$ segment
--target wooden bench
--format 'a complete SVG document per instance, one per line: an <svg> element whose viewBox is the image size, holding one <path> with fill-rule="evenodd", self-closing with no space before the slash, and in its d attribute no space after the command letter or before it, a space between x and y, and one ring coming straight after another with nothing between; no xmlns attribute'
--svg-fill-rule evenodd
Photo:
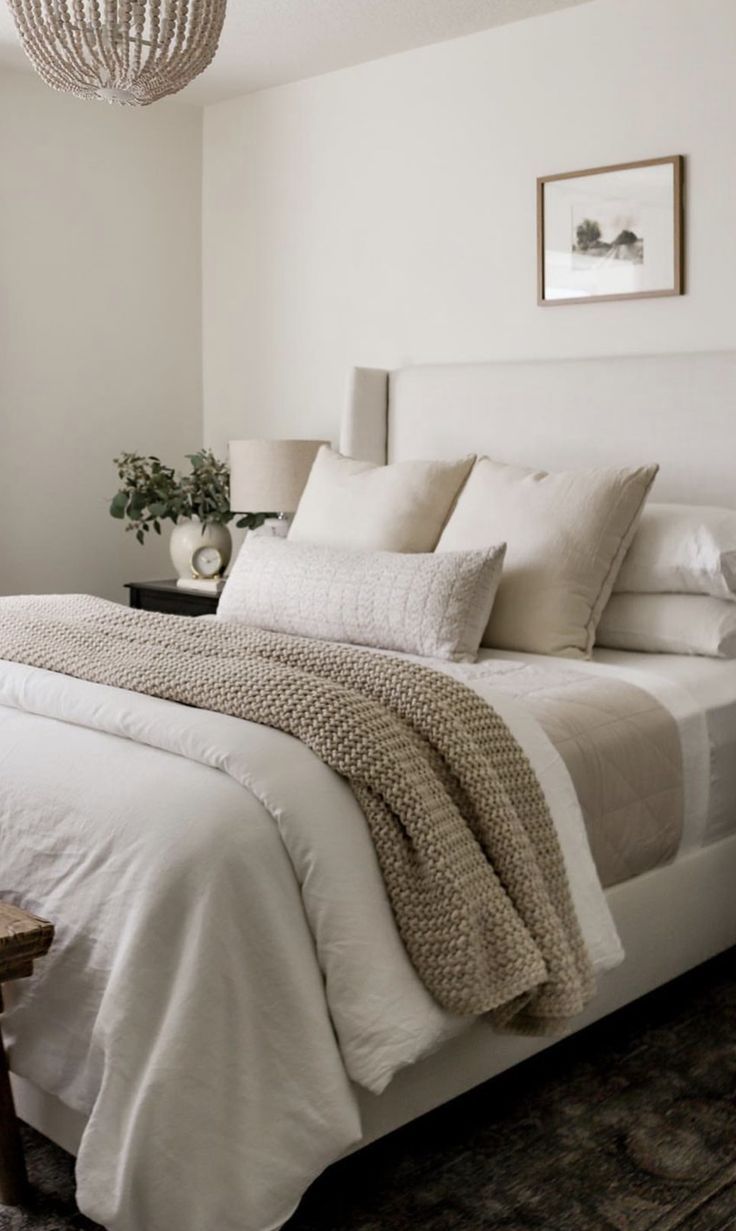
<svg viewBox="0 0 736 1231"><path fill-rule="evenodd" d="M16 907L0 902L0 1014L3 1008L2 983L30 976L33 972L33 962L48 952L55 931L51 924ZM6 1056L0 1031L0 1204L17 1205L23 1201L27 1186L25 1163L10 1083Z"/></svg>

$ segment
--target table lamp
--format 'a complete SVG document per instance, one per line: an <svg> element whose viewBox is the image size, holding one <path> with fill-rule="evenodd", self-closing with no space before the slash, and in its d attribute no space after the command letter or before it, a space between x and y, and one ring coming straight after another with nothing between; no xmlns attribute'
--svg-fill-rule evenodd
<svg viewBox="0 0 736 1231"><path fill-rule="evenodd" d="M268 511L278 515L279 524L275 532L284 535L288 532L289 517L295 512L317 452L326 441L296 439L284 440L251 439L229 441L230 479L230 507L236 513L262 513Z"/></svg>

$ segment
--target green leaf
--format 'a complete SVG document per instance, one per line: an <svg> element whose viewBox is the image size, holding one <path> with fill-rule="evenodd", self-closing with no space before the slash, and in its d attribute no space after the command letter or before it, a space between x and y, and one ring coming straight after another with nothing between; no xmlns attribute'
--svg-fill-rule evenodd
<svg viewBox="0 0 736 1231"><path fill-rule="evenodd" d="M154 455L144 456L134 452L121 452L114 460L120 483L120 490L110 503L110 515L127 522L126 529L133 532L139 542L143 542L152 525L156 534L160 534L162 521L177 522L180 518L198 516L203 523L226 524L234 517L229 502L229 468L226 461L220 460L208 449L201 449L189 455L190 471L182 476Z"/></svg>
<svg viewBox="0 0 736 1231"><path fill-rule="evenodd" d="M127 506L128 498L128 494L124 491L118 491L112 499L110 506L110 515L115 518L120 519L124 518Z"/></svg>

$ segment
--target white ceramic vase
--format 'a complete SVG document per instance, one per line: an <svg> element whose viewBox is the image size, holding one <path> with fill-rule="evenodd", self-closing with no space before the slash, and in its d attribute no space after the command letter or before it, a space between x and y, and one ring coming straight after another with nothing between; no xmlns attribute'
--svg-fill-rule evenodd
<svg viewBox="0 0 736 1231"><path fill-rule="evenodd" d="M223 560L222 572L224 573L232 555L232 541L229 529L225 526L213 523L202 524L197 517L180 520L173 529L169 545L172 562L178 578L191 580L193 575L192 562L193 553L202 546L214 546L220 553Z"/></svg>

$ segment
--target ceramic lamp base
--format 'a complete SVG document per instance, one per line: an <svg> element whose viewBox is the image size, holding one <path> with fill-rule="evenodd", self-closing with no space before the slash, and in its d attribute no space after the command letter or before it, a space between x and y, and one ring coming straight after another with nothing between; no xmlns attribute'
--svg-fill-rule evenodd
<svg viewBox="0 0 736 1231"><path fill-rule="evenodd" d="M292 518L291 515L284 514L277 517L269 518L264 521L261 526L256 529L249 532L250 534L258 536L266 536L286 538L288 534Z"/></svg>

